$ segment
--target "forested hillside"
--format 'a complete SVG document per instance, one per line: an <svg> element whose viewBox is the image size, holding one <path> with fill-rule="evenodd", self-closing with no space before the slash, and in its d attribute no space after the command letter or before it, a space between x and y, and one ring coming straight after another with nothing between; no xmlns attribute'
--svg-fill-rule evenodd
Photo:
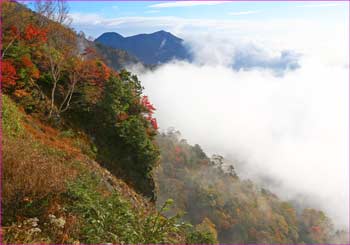
<svg viewBox="0 0 350 245"><path fill-rule="evenodd" d="M69 27L68 5L63 1L39 1L35 3L36 13L16 2L1 1L2 32L1 66L2 112L2 196L1 200L2 216L2 243L63 243L68 244L77 243L130 243L180 243L194 244L231 243L315 243L342 242L346 232L334 231L331 222L323 212L309 208L300 212L287 202L283 202L267 190L262 189L247 180L241 181L233 166L225 169L222 156L207 157L199 145L190 146L174 131L161 135L154 113L156 108L144 93L142 84L135 75L122 68L125 63L137 63L136 59L124 52L108 48L86 40L83 33L78 33Z"/></svg>
<svg viewBox="0 0 350 245"><path fill-rule="evenodd" d="M174 199L175 208L167 214L173 214L177 212L186 212L183 219L199 227L205 227L213 232L220 242L225 243L245 244L249 243L280 244L286 244L307 243L311 244L322 243L346 243L349 234L344 231L335 231L330 219L321 211L310 208L296 209L291 203L280 200L277 196L265 189L257 187L251 180L241 180L232 165L226 165L223 157L219 155L214 155L210 158L205 154L199 145L190 145L183 139L178 131L170 130L166 133L160 134L157 139L161 153L161 166L157 169L158 199L159 205L168 198Z"/></svg>
<svg viewBox="0 0 350 245"><path fill-rule="evenodd" d="M156 120L152 115L155 109L146 96L142 94L142 87L137 77L124 70L117 72L108 67L93 47L82 47L77 34L67 26L68 18L65 2L38 2L37 9L38 14L17 3L3 1L1 5L3 42L1 68L2 102L2 141L3 147L2 158L2 215L3 243L183 243L187 241L201 242L202 233L179 221L177 217L166 218L154 209L154 183L151 170L159 163L159 151L154 141L158 126ZM171 201L166 201L160 212L168 208ZM192 234L196 234L197 240L193 240Z"/></svg>

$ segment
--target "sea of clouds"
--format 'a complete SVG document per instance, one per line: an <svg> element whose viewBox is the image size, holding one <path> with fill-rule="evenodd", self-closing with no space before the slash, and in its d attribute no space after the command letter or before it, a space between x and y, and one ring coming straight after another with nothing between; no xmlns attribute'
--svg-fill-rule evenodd
<svg viewBox="0 0 350 245"><path fill-rule="evenodd" d="M174 60L152 71L146 71L135 67L131 68L139 77L145 87L145 92L157 108L156 116L162 131L172 126L178 129L189 142L200 144L208 154L218 153L231 160L242 178L250 178L270 188L285 200L299 199L305 201L304 205L323 209L331 217L338 228L348 227L349 221L349 67L347 26L328 26L317 22L306 23L298 28L288 27L290 23L286 22L284 26L280 23L276 25L276 31L261 32L258 27L255 33L253 27L243 34L237 34L235 29L230 33L227 28L223 33L189 32L185 28L176 32L186 41L186 45L192 50L195 59L192 63Z"/></svg>

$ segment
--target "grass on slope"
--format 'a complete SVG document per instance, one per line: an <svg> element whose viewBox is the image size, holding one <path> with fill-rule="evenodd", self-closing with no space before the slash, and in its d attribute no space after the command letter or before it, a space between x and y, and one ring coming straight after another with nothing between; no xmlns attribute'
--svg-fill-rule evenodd
<svg viewBox="0 0 350 245"><path fill-rule="evenodd" d="M167 202L159 212L155 211L154 207L131 189L121 180L117 179L106 170L102 168L86 154L92 153L85 137L70 130L63 132L54 129L27 115L18 108L11 99L3 94L2 115L2 141L3 151L2 168L3 172L2 181L2 209L3 218L2 223L3 243L19 244L30 243L183 243L187 242L198 243L213 243L210 234L198 232L190 226L179 222L178 216L166 218L160 213L167 209L171 203Z"/></svg>

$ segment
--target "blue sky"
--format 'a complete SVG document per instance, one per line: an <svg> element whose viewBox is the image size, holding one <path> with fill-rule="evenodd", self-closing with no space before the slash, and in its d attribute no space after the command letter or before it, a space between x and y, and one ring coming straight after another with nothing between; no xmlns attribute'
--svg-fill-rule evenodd
<svg viewBox="0 0 350 245"><path fill-rule="evenodd" d="M120 20L115 27L115 31L125 35L129 35L151 31L149 28L143 29L143 27L120 28L121 19L126 18L123 22L124 26L129 18L142 17L146 20L169 17L173 17L181 19L187 19L229 21L265 21L279 19L303 19L330 22L344 20L344 16L348 13L348 3L331 1L327 2L235 2L213 1L190 2L188 1L125 1L69 1L70 11L73 17L73 27L78 30L83 30L88 35L95 37L99 35L106 30L111 31L112 27L106 28L93 21L97 19L104 21L118 18ZM82 20L86 20L84 24Z"/></svg>

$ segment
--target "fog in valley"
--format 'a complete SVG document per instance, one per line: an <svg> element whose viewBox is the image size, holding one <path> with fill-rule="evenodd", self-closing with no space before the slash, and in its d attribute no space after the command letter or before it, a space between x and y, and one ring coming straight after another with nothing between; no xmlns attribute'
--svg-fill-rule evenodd
<svg viewBox="0 0 350 245"><path fill-rule="evenodd" d="M193 62L173 61L159 67L153 71L146 71L138 67L131 67L137 74L145 87L145 91L157 108L156 116L162 131L172 126L178 129L189 142L200 144L209 156L214 153L224 155L228 162L232 162L241 178L249 178L269 188L285 200L298 200L298 204L308 205L322 209L333 219L337 227L347 227L349 212L349 175L348 156L349 120L348 49L343 27L331 28L322 31L321 26L309 24L298 30L283 31L283 26L276 26L276 35L261 34L259 40L252 35L243 36L221 34L215 35L202 32L190 33L184 29L178 32L192 51L194 58ZM319 38L329 41L318 42ZM333 37L325 39L326 34Z"/></svg>

